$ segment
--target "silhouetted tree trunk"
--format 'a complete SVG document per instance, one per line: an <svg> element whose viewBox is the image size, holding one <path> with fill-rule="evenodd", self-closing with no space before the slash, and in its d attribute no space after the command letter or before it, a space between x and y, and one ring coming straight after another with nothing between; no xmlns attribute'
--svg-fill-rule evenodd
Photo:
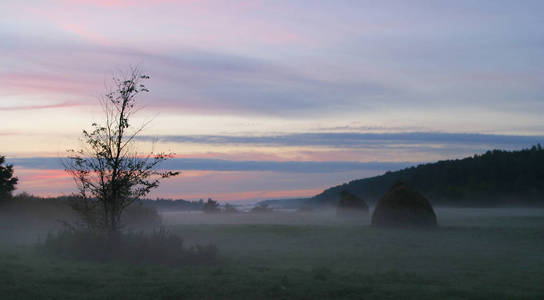
<svg viewBox="0 0 544 300"><path fill-rule="evenodd" d="M105 124L101 125L93 122L91 131L83 130L83 139L85 147L79 150L68 150L69 156L65 163L65 168L73 177L79 190L80 198L71 205L82 218L83 222L89 229L105 231L116 237L120 231L123 211L130 205L147 194L153 189L158 187L160 179L178 175L178 172L156 170L157 166L163 161L170 158L173 154L159 153L150 153L144 156L138 154L135 149L135 138L144 128L146 124L133 130L129 123L130 119L136 111L136 96L141 93L148 92L143 83L149 77L140 73L138 69L133 68L127 75L113 78L113 89L99 100L105 114Z"/></svg>

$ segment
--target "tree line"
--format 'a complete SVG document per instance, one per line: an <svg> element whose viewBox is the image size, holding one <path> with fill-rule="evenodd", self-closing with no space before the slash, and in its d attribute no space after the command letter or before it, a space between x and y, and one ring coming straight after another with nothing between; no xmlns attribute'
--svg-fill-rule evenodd
<svg viewBox="0 0 544 300"><path fill-rule="evenodd" d="M372 203L378 200L388 188L398 181L404 182L416 188L430 200L433 204L459 206L529 205L544 205L544 149L538 144L530 148L517 151L493 150L480 155L476 155L462 159L440 161L435 163L424 164L393 172L387 172L383 175L354 181L330 188L308 201L313 204L325 204L337 201L338 196L342 190L348 191Z"/></svg>

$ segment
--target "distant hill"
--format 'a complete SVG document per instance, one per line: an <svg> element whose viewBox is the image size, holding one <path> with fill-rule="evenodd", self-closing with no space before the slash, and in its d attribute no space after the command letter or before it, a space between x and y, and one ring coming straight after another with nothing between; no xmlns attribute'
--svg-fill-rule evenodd
<svg viewBox="0 0 544 300"><path fill-rule="evenodd" d="M373 204L379 199L392 184L399 180L404 182L416 188L435 205L468 206L504 206L535 205L544 206L544 151L540 144L531 148L518 151L507 151L497 150L489 151L484 154L462 159L448 160L425 164L393 172L388 172L383 175L364 179L355 180L348 183L330 188L303 202L307 205L330 205L336 202L341 191L346 190L360 197Z"/></svg>
<svg viewBox="0 0 544 300"><path fill-rule="evenodd" d="M257 203L257 205L266 205L271 207L272 208L293 209L295 209L303 206L311 200L310 198L292 198L290 199L278 199L264 200Z"/></svg>

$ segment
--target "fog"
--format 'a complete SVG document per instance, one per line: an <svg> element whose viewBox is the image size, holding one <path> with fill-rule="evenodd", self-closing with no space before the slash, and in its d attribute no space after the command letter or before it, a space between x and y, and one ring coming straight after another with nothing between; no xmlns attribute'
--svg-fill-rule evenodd
<svg viewBox="0 0 544 300"><path fill-rule="evenodd" d="M372 212L349 217L339 217L335 209L291 210L278 210L266 213L206 213L199 211L159 210L161 223L153 222L147 209L129 211L124 230L153 232L160 227L182 239L185 251L193 251L188 260L174 264L168 256L172 251L152 255L157 259L148 261L96 260L67 258L65 251L72 251L70 244L62 240L53 250L65 253L59 256L42 250L47 234L62 230L64 225L59 220L73 223L76 219L69 207L46 201L35 207L2 204L0 208L0 265L14 286L0 284L0 295L9 295L18 285L25 294L32 290L30 284L61 292L59 298L78 298L83 291L73 284L89 285L101 281L101 288L111 294L121 290L124 297L162 298L161 293L154 287L168 285L167 296L181 295L194 299L223 297L228 292L227 298L304 298L308 293L316 298L355 298L370 294L374 298L411 296L431 299L456 297L461 298L489 295L500 298L537 298L544 294L544 290L538 283L544 279L543 250L544 208L466 208L434 207L439 227L432 229L402 228L377 228L369 225ZM170 247L176 252L179 246L168 236L154 235L145 245L161 248ZM135 249L119 253L133 258ZM220 281L204 288L201 282ZM201 245L197 253L193 245ZM33 293L30 298L41 298ZM343 297L348 292L353 296ZM94 251L94 245L87 250Z"/></svg>
<svg viewBox="0 0 544 300"><path fill-rule="evenodd" d="M229 213L206 213L199 211L159 210L161 223L145 224L139 224L134 218L125 226L125 230L151 230L161 224L167 227L189 225L287 225L291 226L302 225L331 226L370 226L370 218L375 207L371 206L368 214L362 214L357 217L338 217L335 208L324 208L301 212L294 209L277 209L269 213L253 213L249 212ZM49 233L57 231L63 228L65 222L76 222L76 217L67 206L59 205L43 204L34 208L16 207L5 205L0 210L0 242L4 245L27 245L39 242ZM434 207L440 228L458 228L478 226L491 227L499 225L503 227L519 227L520 221L525 223L536 222L534 226L544 225L544 208L503 207L499 208L468 208Z"/></svg>
<svg viewBox="0 0 544 300"><path fill-rule="evenodd" d="M360 217L341 217L337 216L335 208L327 208L317 209L306 212L300 212L293 209L278 209L270 213L254 213L244 212L232 214L207 214L200 211L160 211L164 225L231 224L264 224L287 225L370 225L370 220L374 207L371 205L369 214L361 214ZM456 226L469 226L472 224L485 224L485 219L490 219L534 217L544 216L544 208L527 207L469 208L435 207L434 209L441 227ZM503 225L508 226L508 222Z"/></svg>

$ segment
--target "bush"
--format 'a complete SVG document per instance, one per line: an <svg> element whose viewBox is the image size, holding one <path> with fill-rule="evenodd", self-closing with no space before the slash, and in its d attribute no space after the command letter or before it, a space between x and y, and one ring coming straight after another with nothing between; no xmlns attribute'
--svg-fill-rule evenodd
<svg viewBox="0 0 544 300"><path fill-rule="evenodd" d="M196 245L189 247L185 247L183 239L161 226L159 229L147 234L143 232L122 232L115 236L109 235L101 232L72 228L67 228L56 233L50 233L43 243L39 244L39 248L44 254L69 259L96 261L115 261L131 263L160 264L176 266L190 264L212 264L218 261L218 248L213 245Z"/></svg>
<svg viewBox="0 0 544 300"><path fill-rule="evenodd" d="M78 224L78 217L75 212L71 207L76 204L80 203L78 196L63 196L51 198L44 198L36 196L23 192L4 202L0 201L1 208L0 213L7 214L1 217L5 217L12 218L21 222L16 222L22 225L39 224L57 224L59 220L63 223ZM161 217L156 208L143 205L139 202L128 206L122 216L122 224L125 229L133 229L154 228L160 226L162 222ZM95 210L101 209L97 206Z"/></svg>
<svg viewBox="0 0 544 300"><path fill-rule="evenodd" d="M203 207L203 211L206 213L219 213L220 211L219 204L218 202L213 200L210 198L209 198Z"/></svg>

